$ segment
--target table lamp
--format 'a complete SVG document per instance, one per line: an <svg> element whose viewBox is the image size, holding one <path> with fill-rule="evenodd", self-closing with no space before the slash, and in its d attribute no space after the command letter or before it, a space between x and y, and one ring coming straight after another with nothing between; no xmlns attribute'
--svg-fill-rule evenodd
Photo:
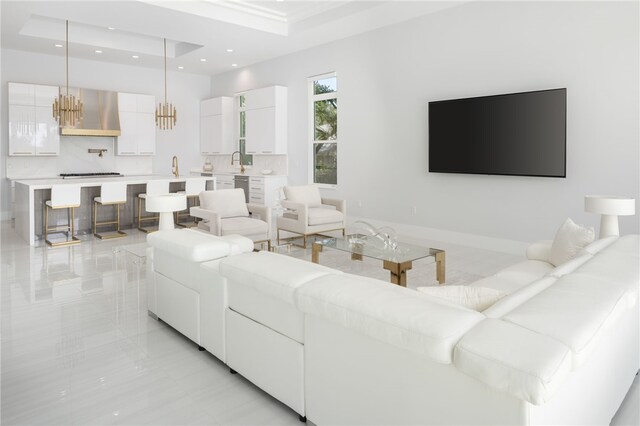
<svg viewBox="0 0 640 426"><path fill-rule="evenodd" d="M601 239L610 236L619 236L618 216L635 215L635 199L631 198L612 196L589 195L585 197L585 211L602 215L601 219L599 237Z"/></svg>

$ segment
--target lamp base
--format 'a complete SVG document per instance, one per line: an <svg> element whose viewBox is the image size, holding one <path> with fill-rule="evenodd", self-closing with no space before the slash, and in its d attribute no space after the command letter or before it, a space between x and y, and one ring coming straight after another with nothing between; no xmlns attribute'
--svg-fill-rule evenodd
<svg viewBox="0 0 640 426"><path fill-rule="evenodd" d="M610 215L602 214L601 217L599 240L611 236L619 236L619 232L618 217L617 215Z"/></svg>

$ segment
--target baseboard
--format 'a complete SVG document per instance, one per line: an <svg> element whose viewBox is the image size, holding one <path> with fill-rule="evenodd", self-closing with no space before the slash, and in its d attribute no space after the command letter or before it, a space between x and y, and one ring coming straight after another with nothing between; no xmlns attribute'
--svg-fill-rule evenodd
<svg viewBox="0 0 640 426"><path fill-rule="evenodd" d="M362 220L368 222L376 226L388 226L394 229L398 234L401 240L403 236L408 236L420 238L488 250L509 254L523 256L527 247L531 243L491 237L476 234L472 234L419 226L405 224L358 217L348 217L347 221L350 226L354 221Z"/></svg>

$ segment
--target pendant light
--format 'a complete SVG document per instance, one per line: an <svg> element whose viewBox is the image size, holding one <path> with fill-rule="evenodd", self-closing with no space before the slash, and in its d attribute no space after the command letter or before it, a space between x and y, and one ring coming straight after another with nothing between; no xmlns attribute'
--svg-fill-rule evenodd
<svg viewBox="0 0 640 426"><path fill-rule="evenodd" d="M175 125L177 120L177 113L175 107L167 102L167 65L166 42L166 38L164 39L164 103L160 103L157 108L155 114L156 124L160 130L172 129Z"/></svg>
<svg viewBox="0 0 640 426"><path fill-rule="evenodd" d="M53 116L59 123L60 127L75 127L76 123L82 119L83 111L83 105L80 99L76 99L73 95L69 96L69 75L68 71L69 53L69 21L66 19L66 51L65 55L66 59L66 95L59 94L59 97L53 102Z"/></svg>

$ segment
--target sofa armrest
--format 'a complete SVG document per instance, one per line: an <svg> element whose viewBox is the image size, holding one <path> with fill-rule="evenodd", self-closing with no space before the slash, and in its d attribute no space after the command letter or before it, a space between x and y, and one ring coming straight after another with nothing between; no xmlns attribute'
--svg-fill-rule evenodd
<svg viewBox="0 0 640 426"><path fill-rule="evenodd" d="M267 223L268 227L267 238L271 239L271 207L259 204L248 203L247 208L250 214L254 214L259 215L261 220Z"/></svg>
<svg viewBox="0 0 640 426"><path fill-rule="evenodd" d="M210 232L215 235L220 235L221 227L221 219L220 215L216 212L211 210L204 209L200 207L190 207L190 214L191 216L200 218L204 220L208 221Z"/></svg>
<svg viewBox="0 0 640 426"><path fill-rule="evenodd" d="M295 211L298 217L297 220L305 224L305 226L308 222L308 206L303 203L297 203L285 200L281 200L281 204L284 208Z"/></svg>
<svg viewBox="0 0 640 426"><path fill-rule="evenodd" d="M321 202L325 205L329 205L334 206L337 210L341 212L346 216L346 200L341 199L327 198L322 198Z"/></svg>
<svg viewBox="0 0 640 426"><path fill-rule="evenodd" d="M550 263L549 260L550 252L552 244L552 240L544 240L532 244L527 247L526 251L526 255L527 259L532 260L537 260L546 262Z"/></svg>

